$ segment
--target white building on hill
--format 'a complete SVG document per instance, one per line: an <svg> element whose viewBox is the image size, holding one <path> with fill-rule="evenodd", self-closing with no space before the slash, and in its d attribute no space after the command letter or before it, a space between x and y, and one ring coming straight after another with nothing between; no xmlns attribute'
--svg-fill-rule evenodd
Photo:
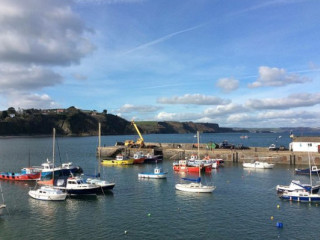
<svg viewBox="0 0 320 240"><path fill-rule="evenodd" d="M320 154L320 137L294 137L289 145L289 149L294 152L319 152Z"/></svg>

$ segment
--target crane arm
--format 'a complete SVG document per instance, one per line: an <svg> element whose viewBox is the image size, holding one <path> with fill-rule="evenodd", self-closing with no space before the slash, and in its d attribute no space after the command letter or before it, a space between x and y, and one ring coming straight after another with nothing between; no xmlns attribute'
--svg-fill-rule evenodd
<svg viewBox="0 0 320 240"><path fill-rule="evenodd" d="M144 141L144 140L137 126L132 119L132 123L131 121L132 125L136 128L135 129L137 132L141 140Z"/></svg>

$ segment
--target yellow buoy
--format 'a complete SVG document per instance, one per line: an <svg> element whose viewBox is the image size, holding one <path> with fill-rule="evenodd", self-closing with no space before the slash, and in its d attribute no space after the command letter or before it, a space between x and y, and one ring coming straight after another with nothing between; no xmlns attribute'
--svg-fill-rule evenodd
<svg viewBox="0 0 320 240"><path fill-rule="evenodd" d="M277 206L278 210L280 207L279 203Z"/></svg>
<svg viewBox="0 0 320 240"><path fill-rule="evenodd" d="M272 215L270 219L273 220L274 218Z"/></svg>

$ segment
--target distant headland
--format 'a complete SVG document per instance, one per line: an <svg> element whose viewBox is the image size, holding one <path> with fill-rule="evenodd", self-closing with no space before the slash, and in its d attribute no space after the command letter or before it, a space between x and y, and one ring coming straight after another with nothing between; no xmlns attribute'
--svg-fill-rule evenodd
<svg viewBox="0 0 320 240"><path fill-rule="evenodd" d="M33 136L52 135L52 128L56 128L57 134L61 136L89 136L98 135L98 123L101 122L101 135L124 135L137 134L130 121L128 121L118 116L112 114L108 114L106 109L101 112L94 110L84 110L78 109L73 106L65 109L16 109L12 107L0 112L0 136ZM216 123L199 123L189 122L167 121L136 121L137 126L142 134L163 134L186 133L194 133L198 131L205 133L221 133L242 132L240 133L257 132L290 131L290 129L283 128L281 129L252 129L230 128L221 127Z"/></svg>

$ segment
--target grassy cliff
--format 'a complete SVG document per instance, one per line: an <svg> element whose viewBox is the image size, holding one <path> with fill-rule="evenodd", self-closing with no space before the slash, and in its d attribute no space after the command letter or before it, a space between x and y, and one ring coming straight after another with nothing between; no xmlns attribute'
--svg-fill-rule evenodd
<svg viewBox="0 0 320 240"><path fill-rule="evenodd" d="M114 115L109 114L105 111L101 113L97 113L96 111L85 111L70 107L71 108L61 110L57 109L53 110L40 110L32 109L16 112L13 108L0 112L0 136L51 135L53 128L56 128L57 134L71 136L76 135L74 136L98 135L98 123L101 122L101 127L102 135L112 135L135 134L137 133L129 121ZM222 132L233 132L232 128L220 128L218 124L210 123L177 122L171 121L165 122L145 121L136 122L142 134L161 133L194 133L199 130L200 131L209 133Z"/></svg>

